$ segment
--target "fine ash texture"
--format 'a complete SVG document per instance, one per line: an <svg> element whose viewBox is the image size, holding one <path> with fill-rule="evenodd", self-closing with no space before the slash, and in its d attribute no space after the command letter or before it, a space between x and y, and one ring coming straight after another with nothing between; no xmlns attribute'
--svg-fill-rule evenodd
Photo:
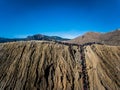
<svg viewBox="0 0 120 90"><path fill-rule="evenodd" d="M30 41L28 42L21 42L1 43L0 46L0 90L120 90L120 76L119 78L120 72L120 47L118 46L95 45L82 46L68 45L61 44L53 42L46 42Z"/></svg>
<svg viewBox="0 0 120 90"><path fill-rule="evenodd" d="M89 78L89 82L90 90L120 90L120 46L114 46L98 45L91 45L93 46L89 46L85 47L85 56L87 69Z"/></svg>

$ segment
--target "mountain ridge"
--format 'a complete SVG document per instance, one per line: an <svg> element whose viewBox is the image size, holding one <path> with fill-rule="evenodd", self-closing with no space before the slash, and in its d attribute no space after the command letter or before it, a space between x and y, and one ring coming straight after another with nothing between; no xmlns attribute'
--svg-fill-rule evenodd
<svg viewBox="0 0 120 90"><path fill-rule="evenodd" d="M82 44L96 42L97 43L101 43L109 45L120 45L120 30L119 29L117 30L105 33L100 33L92 32L88 32L81 36L78 36L78 37L71 40L67 41L69 43Z"/></svg>
<svg viewBox="0 0 120 90"><path fill-rule="evenodd" d="M92 32L88 32L81 36L79 36L73 39L69 39L56 36L49 36L40 34L36 34L31 36L27 36L26 38L15 38L11 39L7 38L0 38L0 43L5 42L9 42L20 41L24 41L37 40L41 40L52 41L56 41L68 43L78 44L93 43L98 43L110 45L116 45L114 46L120 45L120 30L118 29L113 31L105 33Z"/></svg>
<svg viewBox="0 0 120 90"><path fill-rule="evenodd" d="M28 36L25 38L11 38L13 39L8 38L4 38L0 37L0 43L7 42L21 41L25 41L34 40L40 40L53 41L66 41L71 39L64 38L57 36L50 36L39 34L34 34L36 35Z"/></svg>

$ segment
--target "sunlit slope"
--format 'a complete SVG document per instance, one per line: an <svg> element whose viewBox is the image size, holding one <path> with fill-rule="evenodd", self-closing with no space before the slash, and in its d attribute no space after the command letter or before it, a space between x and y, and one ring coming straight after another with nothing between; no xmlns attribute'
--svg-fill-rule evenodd
<svg viewBox="0 0 120 90"><path fill-rule="evenodd" d="M56 43L50 42L18 42L14 43L10 43L0 44L0 90L24 90L73 90L71 89L78 90L82 90L82 80L80 76L81 76L81 66L79 62L80 58L79 60L80 55L78 47L74 46L68 46Z"/></svg>
<svg viewBox="0 0 120 90"><path fill-rule="evenodd" d="M96 44L90 45L76 46L69 44L64 45L59 43L43 41L29 41L27 42L21 42L1 43L0 46L0 90L120 90L120 46L96 45L98 44Z"/></svg>
<svg viewBox="0 0 120 90"><path fill-rule="evenodd" d="M87 46L85 50L85 53L86 63L89 79L89 85L91 90L120 90L120 46L116 47L118 46L114 46L98 45L94 45L90 46Z"/></svg>
<svg viewBox="0 0 120 90"><path fill-rule="evenodd" d="M111 32L105 33L104 34L102 33L89 32L84 34L84 35L77 37L66 42L71 43L82 44L89 43L93 42L100 43L113 46L120 46L120 30L119 29Z"/></svg>

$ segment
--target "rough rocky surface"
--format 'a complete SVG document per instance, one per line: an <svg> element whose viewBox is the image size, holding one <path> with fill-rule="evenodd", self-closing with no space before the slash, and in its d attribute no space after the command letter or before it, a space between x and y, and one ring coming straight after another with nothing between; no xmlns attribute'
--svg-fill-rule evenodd
<svg viewBox="0 0 120 90"><path fill-rule="evenodd" d="M0 90L119 90L120 88L120 76L119 78L120 72L120 47L115 46L97 45L80 46L68 45L61 44L53 42L45 42L32 41L28 42L21 42L1 43L0 46Z"/></svg>

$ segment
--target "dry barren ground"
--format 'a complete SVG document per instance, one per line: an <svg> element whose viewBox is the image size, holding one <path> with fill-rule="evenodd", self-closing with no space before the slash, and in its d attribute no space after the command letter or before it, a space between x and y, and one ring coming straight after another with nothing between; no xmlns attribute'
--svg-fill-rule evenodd
<svg viewBox="0 0 120 90"><path fill-rule="evenodd" d="M0 90L120 90L120 47L118 46L95 45L87 46L83 46L65 45L53 42L46 42L31 41L27 42L21 42L1 43L0 46Z"/></svg>

